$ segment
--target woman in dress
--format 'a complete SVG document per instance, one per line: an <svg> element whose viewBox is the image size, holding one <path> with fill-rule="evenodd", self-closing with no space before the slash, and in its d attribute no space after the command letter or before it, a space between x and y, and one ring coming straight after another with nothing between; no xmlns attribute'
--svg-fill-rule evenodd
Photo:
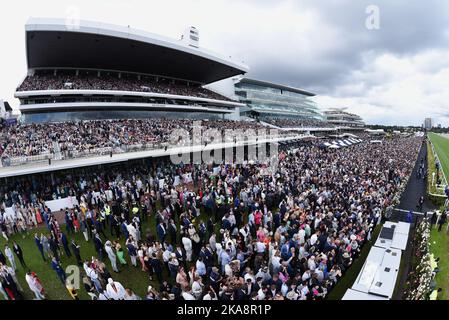
<svg viewBox="0 0 449 320"><path fill-rule="evenodd" d="M145 264L145 260L144 260L146 248L145 248L143 244L138 251L138 255L140 263L141 263L142 271L145 272L148 270Z"/></svg>
<svg viewBox="0 0 449 320"><path fill-rule="evenodd" d="M121 265L127 265L127 263L124 257L124 251L121 246L120 243L116 242L114 242L114 245L116 250L116 254L119 261Z"/></svg>
<svg viewBox="0 0 449 320"><path fill-rule="evenodd" d="M78 219L78 213L74 211L72 211L71 214L73 224L75 231L76 234L80 229L80 223Z"/></svg>
<svg viewBox="0 0 449 320"><path fill-rule="evenodd" d="M34 208L35 215L37 223L40 224L43 222L40 210L40 209L38 206Z"/></svg>

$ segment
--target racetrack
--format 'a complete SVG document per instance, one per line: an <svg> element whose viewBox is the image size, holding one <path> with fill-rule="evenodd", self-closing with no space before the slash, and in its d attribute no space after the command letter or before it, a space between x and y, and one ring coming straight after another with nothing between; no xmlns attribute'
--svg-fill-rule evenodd
<svg viewBox="0 0 449 320"><path fill-rule="evenodd" d="M428 136L434 147L434 149L438 156L441 166L442 171L446 177L446 181L448 181L449 175L449 135L447 134L441 134L429 133Z"/></svg>

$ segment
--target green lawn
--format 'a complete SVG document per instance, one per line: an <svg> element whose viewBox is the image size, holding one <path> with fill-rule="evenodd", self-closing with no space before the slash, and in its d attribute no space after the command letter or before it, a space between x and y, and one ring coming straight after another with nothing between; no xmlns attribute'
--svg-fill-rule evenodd
<svg viewBox="0 0 449 320"><path fill-rule="evenodd" d="M446 233L446 226L444 226L441 232L437 232L437 227L432 228L430 241L431 251L435 256L440 258L439 266L440 270L435 279L438 287L443 289L442 293L439 295L439 299L444 300L449 300L449 237ZM443 171L447 179L449 176L449 139L434 133L429 133L429 138L432 142L440 160Z"/></svg>
<svg viewBox="0 0 449 320"><path fill-rule="evenodd" d="M57 300L71 299L70 295L57 276L55 271L51 268L50 261L44 262L34 241L34 232L37 231L48 235L49 233L46 227L41 227L38 229L30 231L30 234L25 239L19 234L12 236L9 240L16 240L22 248L27 266L33 271L35 271L42 282L47 294L48 299ZM126 288L129 287L142 297L146 295L146 291L150 282L146 273L141 271L141 269L130 266L121 267L121 272L117 274L113 272L106 255L105 262L114 279L122 283ZM82 259L87 259L97 255L92 242L86 242L82 234L79 233L75 235L76 242L81 246L81 255ZM17 258L16 262L18 270L17 275L19 281L24 290L24 295L26 299L32 299L34 296L29 289L25 279L25 274L26 270L23 270ZM69 258L62 256L61 261L64 268L70 265L76 265L76 260L73 256ZM80 299L90 299L81 284L81 288L78 293ZM122 236L121 244L125 251L125 256L128 262L130 261L129 257L124 246L124 240ZM4 249L5 239L1 238L0 243L0 248ZM151 218L152 222L150 228L154 228L154 218ZM143 231L150 224L145 224ZM109 231L105 231L106 235L110 235ZM65 226L62 226L62 231L65 231ZM4 299L1 295L0 299Z"/></svg>
<svg viewBox="0 0 449 320"><path fill-rule="evenodd" d="M447 225L445 225L439 233L436 226L431 230L430 247L431 252L434 254L435 258L440 258L439 264L440 272L436 276L435 280L438 288L442 288L443 289L438 298L440 300L449 300L449 240L449 236L446 232Z"/></svg>
<svg viewBox="0 0 449 320"><path fill-rule="evenodd" d="M437 134L433 133L429 133L429 135L428 136L432 143L436 152L441 163L442 170L447 180L449 177L449 139Z"/></svg>
<svg viewBox="0 0 449 320"><path fill-rule="evenodd" d="M37 232L40 236L40 231L49 236L48 229L44 226L34 230L30 230L30 233L24 238L19 234L10 237L10 241L15 240L22 248L27 266L38 275L47 293L47 298L53 300L63 300L72 299L65 287L60 281L55 272L51 267L50 261L44 262L34 241L34 233ZM106 254L104 254L104 261L114 280L122 283L125 288L129 288L142 298L146 297L147 289L150 284L159 290L158 281L150 281L146 272L142 273L139 260L137 269L130 265L130 260L122 237L120 242L125 252L125 259L129 262L129 266L119 267L120 273L114 273ZM76 242L81 246L81 259L89 259L93 256L97 257L93 242L86 242L81 232L75 235ZM25 278L26 269L24 271L16 257L17 271L17 277L24 290L24 298L29 299L35 298L27 284ZM147 222L142 224L142 234L149 228L155 236L156 225L154 215L152 215ZM76 261L75 257L68 258L62 255L61 261L64 268L70 265L76 265ZM81 300L90 299L81 283L81 287L78 292L78 296ZM208 218L201 209L200 217L195 220L194 224L197 225L202 218L205 223ZM164 279L173 284L175 283L175 279L171 279L164 267ZM0 247L4 253L5 239L0 236ZM61 225L61 230L66 234L65 225ZM215 232L219 232L219 224L217 224ZM105 230L106 235L110 236L109 229ZM177 222L179 231L179 221L175 221ZM4 297L0 295L0 301ZM81 266L82 273L84 271ZM157 208L159 208L159 201ZM188 266L192 265L187 263Z"/></svg>
<svg viewBox="0 0 449 320"><path fill-rule="evenodd" d="M24 238L18 234L11 237L10 240L16 240L20 245L24 251L25 261L30 269L36 272L41 280L47 293L47 298L53 300L66 300L71 298L66 289L59 280L54 270L51 270L50 261L44 262L34 242L34 232L49 234L45 226L32 231ZM121 282L126 288L129 287L141 297L145 296L148 285L152 285L157 287L157 283L148 279L147 273L141 271L140 267L136 268L131 266L121 267L121 271L118 275L112 271L109 260L105 257L105 262L115 280ZM361 254L351 267L330 293L328 299L335 300L340 300L348 288L352 286L365 261L370 249L374 243L380 231L380 226L378 226L373 233L372 240L363 247ZM81 245L81 255L83 259L89 258L97 255L92 242L86 242L82 234L78 232L75 236L76 241ZM17 272L17 276L24 290L24 295L26 299L32 299L34 296L29 289L25 279L25 272L20 265L18 259L15 260L18 268ZM74 257L68 258L63 255L61 259L63 267L70 265L76 265L76 261ZM150 217L149 224L148 222L143 225L143 230L149 227L154 233L155 227L154 217ZM90 299L82 286L78 293L81 300ZM3 252L5 240L1 237L0 246ZM172 282L175 280L169 278L167 273L164 278ZM204 212L200 217L206 219ZM120 244L124 245L124 240L122 239ZM125 254L128 262L130 258ZM62 226L63 231L65 232L65 226ZM105 234L109 235L107 229ZM200 219L196 219L197 224Z"/></svg>

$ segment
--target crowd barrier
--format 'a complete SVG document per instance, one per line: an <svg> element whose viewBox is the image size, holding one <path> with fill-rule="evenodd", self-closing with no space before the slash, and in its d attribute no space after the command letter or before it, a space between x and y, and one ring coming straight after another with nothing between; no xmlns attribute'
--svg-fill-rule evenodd
<svg viewBox="0 0 449 320"><path fill-rule="evenodd" d="M59 211L66 208L72 209L73 208L77 205L79 205L78 201L77 201L76 197L67 197L65 198L57 199L55 200L45 201L45 204L52 212ZM13 207L6 207L5 210L5 218L11 217L15 216L15 213Z"/></svg>
<svg viewBox="0 0 449 320"><path fill-rule="evenodd" d="M16 157L3 157L0 163L0 167L5 167L22 165L31 163L35 163L47 161L55 161L89 157L106 155L111 154L118 154L130 152L135 152L159 149L166 147L170 148L172 146L168 143L162 143L154 141L154 142L130 145L122 145L114 147L110 147L96 148L84 150L70 150L60 151L53 153L49 153L32 156ZM262 140L269 138L276 138L304 137L307 135L299 135L282 135L274 137L267 136L262 137ZM256 136L248 136L246 139L248 143L257 143L260 137ZM226 137L224 142L230 142Z"/></svg>

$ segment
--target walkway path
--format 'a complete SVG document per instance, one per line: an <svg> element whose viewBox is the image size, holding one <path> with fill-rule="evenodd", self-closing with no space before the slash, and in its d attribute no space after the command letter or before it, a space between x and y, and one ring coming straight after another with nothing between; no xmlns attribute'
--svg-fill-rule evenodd
<svg viewBox="0 0 449 320"><path fill-rule="evenodd" d="M405 190L400 198L400 202L393 214L391 220L401 221L405 221L406 213L411 210L411 211L415 212L415 215L420 213L422 214L435 209L434 205L427 199L426 195L426 191L427 183L425 179L417 179L416 173L418 169L422 159L424 159L425 170L427 171L427 145L423 144L421 148L414 168ZM417 204L421 196L424 196L425 201L421 212L418 212Z"/></svg>
<svg viewBox="0 0 449 320"><path fill-rule="evenodd" d="M427 183L425 179L418 179L416 173L423 158L426 172L427 170L427 145L425 142L421 148L414 168L405 190L402 195L398 206L396 207L390 220L397 221L406 221L405 217L408 211L414 211L414 221L427 212L434 210L435 206L427 199L426 194ZM393 297L394 300L402 300L405 286L410 268L412 255L412 241L414 234L414 223L410 232L407 249L403 252L400 272L398 276L395 293ZM417 204L421 196L424 196L425 201L421 212L418 212Z"/></svg>

